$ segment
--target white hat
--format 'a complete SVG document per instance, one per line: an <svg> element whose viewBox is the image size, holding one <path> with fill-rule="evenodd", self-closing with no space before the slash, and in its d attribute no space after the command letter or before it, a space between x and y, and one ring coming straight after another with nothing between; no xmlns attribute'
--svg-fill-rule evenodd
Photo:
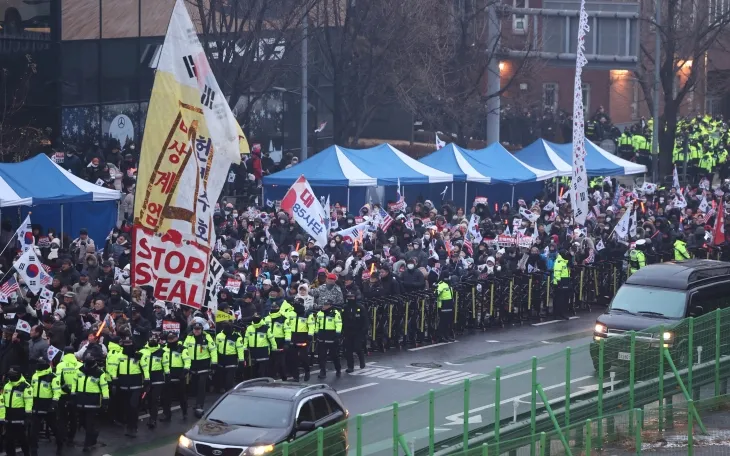
<svg viewBox="0 0 730 456"><path fill-rule="evenodd" d="M263 285L272 285L272 281L270 279L266 279L263 281Z"/></svg>

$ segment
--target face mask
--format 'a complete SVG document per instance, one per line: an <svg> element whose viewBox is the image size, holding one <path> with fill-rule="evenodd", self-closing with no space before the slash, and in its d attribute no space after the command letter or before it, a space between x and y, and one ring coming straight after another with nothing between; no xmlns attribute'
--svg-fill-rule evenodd
<svg viewBox="0 0 730 456"><path fill-rule="evenodd" d="M260 239L261 244L262 243L265 242L265 238L263 237L261 238Z"/></svg>
<svg viewBox="0 0 730 456"><path fill-rule="evenodd" d="M297 274L298 272L298 270L296 269L291 269L291 273L293 274Z"/></svg>
<svg viewBox="0 0 730 456"><path fill-rule="evenodd" d="M430 236L429 235L425 235L424 238L426 240L430 240Z"/></svg>
<svg viewBox="0 0 730 456"><path fill-rule="evenodd" d="M334 287L334 284L326 284L326 288L330 290Z"/></svg>
<svg viewBox="0 0 730 456"><path fill-rule="evenodd" d="M415 265L414 264L410 264L410 262L407 266L407 267L409 270L413 270L415 267Z"/></svg>
<svg viewBox="0 0 730 456"><path fill-rule="evenodd" d="M334 242L330 242L330 247L335 247L336 243Z"/></svg>

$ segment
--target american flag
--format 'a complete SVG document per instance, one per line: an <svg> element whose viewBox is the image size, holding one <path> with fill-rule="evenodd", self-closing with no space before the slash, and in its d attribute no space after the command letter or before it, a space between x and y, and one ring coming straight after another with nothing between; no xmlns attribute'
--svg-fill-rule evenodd
<svg viewBox="0 0 730 456"><path fill-rule="evenodd" d="M590 264L594 263L595 259L595 251L594 249L590 249L587 257L584 261L584 264Z"/></svg>
<svg viewBox="0 0 730 456"><path fill-rule="evenodd" d="M10 296L15 291L19 290L19 286L17 281L14 276L13 276L3 284L0 288L0 293L6 296Z"/></svg>
<svg viewBox="0 0 730 456"><path fill-rule="evenodd" d="M404 198L402 194L400 185L400 181L398 178L398 186L396 192L397 201L396 202L393 207L396 211L405 211L407 206Z"/></svg>
<svg viewBox="0 0 730 456"><path fill-rule="evenodd" d="M386 232L393 222L392 218L383 208L379 208L378 212L379 224L383 232Z"/></svg>
<svg viewBox="0 0 730 456"><path fill-rule="evenodd" d="M715 209L711 208L705 215L703 219L703 224L707 224L709 220L715 213Z"/></svg>
<svg viewBox="0 0 730 456"><path fill-rule="evenodd" d="M50 274L51 270L51 267L48 265L44 263L41 264L41 265L46 272Z"/></svg>
<svg viewBox="0 0 730 456"><path fill-rule="evenodd" d="M53 279L49 274L45 273L41 273L40 276L40 283L43 285L49 285L51 284Z"/></svg>

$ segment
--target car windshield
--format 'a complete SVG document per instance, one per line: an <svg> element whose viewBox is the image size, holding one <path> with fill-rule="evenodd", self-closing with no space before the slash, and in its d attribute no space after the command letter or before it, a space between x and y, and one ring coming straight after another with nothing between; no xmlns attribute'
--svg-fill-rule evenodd
<svg viewBox="0 0 730 456"><path fill-rule="evenodd" d="M630 285L625 284L618 291L611 304L611 310L628 312L630 313L648 316L656 316L674 319L682 319L685 315L686 295L684 291L650 287Z"/></svg>
<svg viewBox="0 0 730 456"><path fill-rule="evenodd" d="M231 425L267 428L286 428L291 421L291 401L236 394L230 394L225 398L212 410L207 418L212 421L220 422Z"/></svg>

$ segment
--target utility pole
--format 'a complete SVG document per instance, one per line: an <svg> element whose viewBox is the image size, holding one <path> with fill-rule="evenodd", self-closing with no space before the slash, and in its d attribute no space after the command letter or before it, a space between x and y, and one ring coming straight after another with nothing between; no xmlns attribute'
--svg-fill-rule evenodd
<svg viewBox="0 0 730 456"><path fill-rule="evenodd" d="M659 136L659 96L660 74L661 48L660 33L659 28L661 16L661 5L660 0L655 0L654 4L655 10L655 49L654 66L655 64L653 95L654 100L653 111L652 146L652 182L658 182L658 172Z"/></svg>
<svg viewBox="0 0 730 456"><path fill-rule="evenodd" d="M301 124L300 141L301 145L300 158L300 163L308 158L308 11L303 19L302 32L301 59L301 116L300 120Z"/></svg>
<svg viewBox="0 0 730 456"><path fill-rule="evenodd" d="M489 62L487 70L487 95L492 97L487 100L487 109L486 122L487 120L486 135L487 145L500 142L500 96L498 94L501 88L499 61L496 54L499 52L499 43L501 23L497 11L497 2L493 1L488 8L488 28L487 51L493 53L489 58Z"/></svg>

